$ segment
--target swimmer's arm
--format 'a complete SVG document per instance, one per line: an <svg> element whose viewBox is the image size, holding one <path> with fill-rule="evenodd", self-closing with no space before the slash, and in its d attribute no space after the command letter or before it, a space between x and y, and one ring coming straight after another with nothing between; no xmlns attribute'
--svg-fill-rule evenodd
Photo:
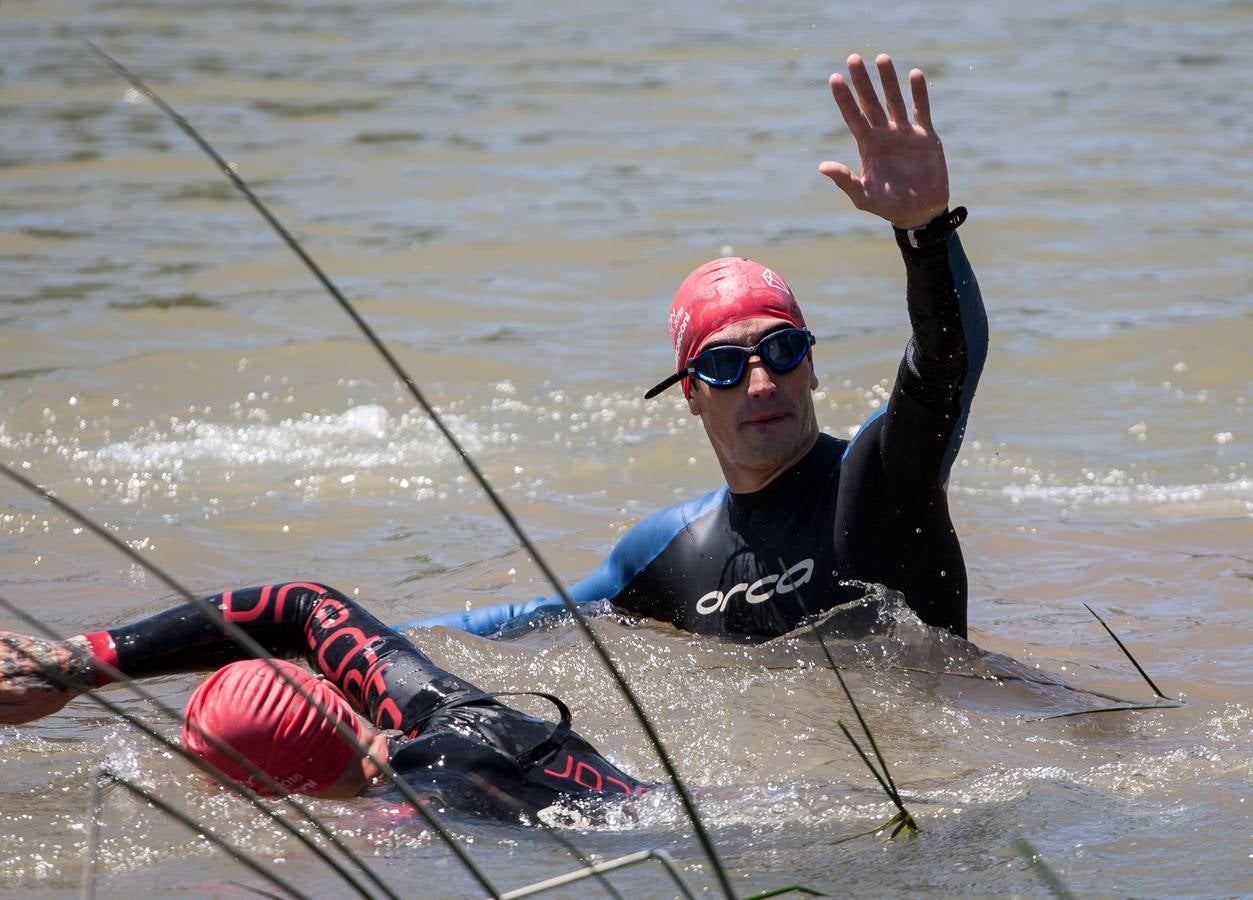
<svg viewBox="0 0 1253 900"><path fill-rule="evenodd" d="M61 641L40 639L9 632L0 632L0 724L18 724L33 721L56 712L85 691L114 683L110 667L136 679L153 675L212 670L221 664L249 656L192 604L184 604L134 623L113 630L91 632ZM289 642L279 639L283 629L270 622L256 622L247 630L275 655L293 655L299 652L298 630ZM228 594L208 599L217 604ZM284 644L292 645L285 654Z"/></svg>
<svg viewBox="0 0 1253 900"><path fill-rule="evenodd" d="M890 474L893 485L907 492L945 484L961 443L973 397L986 357L988 341L987 321L979 287L959 239L945 213L932 225L921 247L910 247L906 233L896 230L907 272L907 299L912 330L889 401L862 424L846 455L865 441L874 442L880 465Z"/></svg>
<svg viewBox="0 0 1253 900"><path fill-rule="evenodd" d="M428 617L398 625L396 629L445 627L483 636L494 634L509 624L562 611L566 606L559 595L537 597L525 603L505 603ZM620 563L612 553L594 572L569 590L571 598L585 615L591 612L591 606L612 596L613 587L621 570Z"/></svg>
<svg viewBox="0 0 1253 900"><path fill-rule="evenodd" d="M954 412L954 406L967 408L982 371L988 344L988 323L979 285L955 229L965 218L964 208L937 217L924 230L911 233L896 229L896 238L905 263L907 279L907 303L912 332L897 383L937 415L948 416Z"/></svg>
<svg viewBox="0 0 1253 900"><path fill-rule="evenodd" d="M954 457L986 351L987 326L977 282L954 231L956 220L948 215L949 181L944 149L932 123L926 79L921 70L913 69L908 77L913 103L911 120L891 58L883 53L875 61L884 95L881 101L863 60L855 54L848 58L849 79L834 73L829 82L833 98L858 148L861 166L857 176L843 163L824 161L818 169L844 191L855 206L893 224L906 265L908 306L914 333L903 359L892 399L863 425L859 438L876 418L887 416L879 429L883 462L905 483L915 480L944 482ZM904 433L910 440L888 441L893 433ZM895 447L912 447L915 453L895 452ZM913 403L899 399L904 392Z"/></svg>
<svg viewBox="0 0 1253 900"><path fill-rule="evenodd" d="M235 590L205 599L274 657L305 657L310 665L341 688L356 708L381 727L406 729L451 693L477 690L471 685L434 666L412 644L341 593L321 584L298 582ZM236 644L218 621L204 613L198 604L187 603L119 628L80 635L65 641L46 641L0 631L0 724L21 724L54 713L82 692L112 683L109 666L133 678L212 670L226 663L251 657L250 652Z"/></svg>
<svg viewBox="0 0 1253 900"><path fill-rule="evenodd" d="M690 523L724 500L727 491L724 487L703 496L656 512L630 529L600 566L568 592L584 614L599 613L602 607L610 606L643 616L669 620L673 611L668 607L657 609L657 604L665 604L666 591L635 590L652 577L647 571L650 565ZM530 617L551 614L564 609L560 596L539 597L525 604L502 604L471 611L451 613L404 624L398 628L443 626L481 635L496 634L508 626L526 623ZM640 607L640 597L646 597L652 605L647 608Z"/></svg>
<svg viewBox="0 0 1253 900"><path fill-rule="evenodd" d="M0 632L0 724L17 724L35 720L56 711L82 692L113 683L110 667L132 678L213 670L228 662L247 658L252 654L236 644L197 604L186 603L118 628L91 632L61 641L45 641L9 632ZM274 656L296 657L305 652L302 625L315 603L330 590L314 584L295 583L227 592L206 599Z"/></svg>

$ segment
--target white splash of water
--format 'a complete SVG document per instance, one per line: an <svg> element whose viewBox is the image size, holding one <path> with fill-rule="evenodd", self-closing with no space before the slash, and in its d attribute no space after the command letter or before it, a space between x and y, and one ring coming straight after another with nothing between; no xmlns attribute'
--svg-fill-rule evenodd
<svg viewBox="0 0 1253 900"><path fill-rule="evenodd" d="M147 471L180 469L189 463L255 466L271 464L297 465L310 472L344 468L357 470L443 461L453 455L429 421L407 415L392 417L381 405L361 405L337 414L307 415L274 423L226 423L174 419L165 427L149 426L125 440L107 445L94 454L100 463ZM448 424L471 453L484 446L473 424L460 417L452 417Z"/></svg>

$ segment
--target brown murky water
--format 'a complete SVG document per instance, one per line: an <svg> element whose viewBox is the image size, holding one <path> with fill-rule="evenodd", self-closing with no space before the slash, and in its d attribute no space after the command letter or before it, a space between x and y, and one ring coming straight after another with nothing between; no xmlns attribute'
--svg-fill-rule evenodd
<svg viewBox="0 0 1253 900"><path fill-rule="evenodd" d="M807 642L743 650L654 628L603 627L696 791L713 836L743 894L798 882L843 895L1045 894L1011 842L1025 836L1080 896L1233 896L1253 892L1248 801L1253 730L1249 615L1253 590L1253 361L1253 136L1246 88L1253 10L1247 3L1063 3L1012 16L998 3L933 3L905 9L796 4L784 13L728 0L607 10L568 3L279 3L5 3L0 6L0 457L99 517L117 534L201 591L303 575L355 592L388 621L546 592L532 568L448 451L318 287L180 134L92 60L80 41L90 37L142 73L237 165L395 348L564 576L577 580L645 513L720 482L698 426L673 398L645 405L639 394L669 367L663 312L681 275L728 246L778 267L797 290L817 335L822 424L844 435L879 403L906 336L900 265L886 231L853 209L814 171L818 160L852 156L824 82L847 53L891 49L902 64L924 66L953 172L954 199L972 210L963 234L987 298L994 344L950 491L971 574L973 643L1090 689L1146 700L1151 695L1081 604L1101 610L1166 692L1187 700L1180 710L1033 721L1074 698L1012 682L974 682L972 652L900 623L891 636L839 651L924 832L911 840L834 842L891 814L834 726L850 712ZM0 728L0 892L55 897L76 890L85 842L87 783L103 763L162 791L319 897L343 891L329 869L82 700L30 728ZM66 634L125 621L170 603L162 586L32 498L6 487L0 510L1 592ZM420 637L437 658L491 688L527 685L565 695L581 728L630 770L655 778L661 771L580 639L563 628L506 645L444 632ZM106 794L99 888L103 895L236 894L259 880L155 812L116 792ZM314 804L394 884L420 896L475 895L475 885L421 828L396 826L380 802ZM716 890L681 814L663 797L634 824L570 832L584 850L603 857L665 847L702 891ZM539 832L453 819L475 858L504 890L574 867ZM669 895L661 872L645 867L615 876L629 895ZM157 682L160 696L181 704L192 678Z"/></svg>

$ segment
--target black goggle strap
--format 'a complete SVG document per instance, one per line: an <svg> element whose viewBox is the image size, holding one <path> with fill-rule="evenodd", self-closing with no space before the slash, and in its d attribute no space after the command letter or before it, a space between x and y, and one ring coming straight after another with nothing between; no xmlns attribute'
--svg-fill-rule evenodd
<svg viewBox="0 0 1253 900"><path fill-rule="evenodd" d="M698 354L689 364L688 366L672 374L645 393L644 399L651 399L668 388L686 377L693 376L697 376L695 361L702 354ZM768 335L759 342L756 348L750 348L730 346L730 348L744 352L744 357L745 363L752 354L747 351L753 351L760 356L760 348L761 344L770 339L773 335ZM811 348L816 344L816 337L805 329L793 329L803 331L806 335L808 347ZM778 334L783 332L776 332L773 334ZM722 349L720 348L710 348L713 349Z"/></svg>
<svg viewBox="0 0 1253 900"><path fill-rule="evenodd" d="M694 372L694 366L688 366L687 368L677 371L646 392L644 399L651 399L668 388Z"/></svg>

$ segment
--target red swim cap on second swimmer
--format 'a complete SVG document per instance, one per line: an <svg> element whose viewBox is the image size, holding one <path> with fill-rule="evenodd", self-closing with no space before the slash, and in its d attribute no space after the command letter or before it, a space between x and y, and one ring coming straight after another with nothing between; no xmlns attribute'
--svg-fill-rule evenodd
<svg viewBox="0 0 1253 900"><path fill-rule="evenodd" d="M334 719L345 724L360 742L362 735L361 724L345 697L331 684L288 661L253 659L230 664L220 669L196 689L188 703L182 729L182 746L246 786L269 794L257 778L204 738L205 733L234 748L290 793L313 792L333 784L358 754L310 702L309 697L324 706ZM271 668L271 663L282 669L300 687L297 692Z"/></svg>
<svg viewBox="0 0 1253 900"><path fill-rule="evenodd" d="M676 371L683 369L711 335L727 326L746 319L762 317L783 320L796 327L805 327L805 321L791 289L784 279L774 271L750 259L739 257L724 257L707 262L690 273L681 284L673 300L669 317L669 331L676 357ZM690 377L682 381L683 395L691 397Z"/></svg>

